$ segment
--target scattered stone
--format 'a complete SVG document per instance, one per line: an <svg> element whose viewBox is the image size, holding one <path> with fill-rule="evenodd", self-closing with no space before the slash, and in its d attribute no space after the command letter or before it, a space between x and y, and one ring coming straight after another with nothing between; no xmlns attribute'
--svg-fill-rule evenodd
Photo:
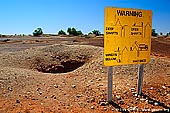
<svg viewBox="0 0 170 113"><path fill-rule="evenodd" d="M136 88L131 88L131 91L134 91L135 89Z"/></svg>
<svg viewBox="0 0 170 113"><path fill-rule="evenodd" d="M132 92L132 94L136 94L136 92Z"/></svg>
<svg viewBox="0 0 170 113"><path fill-rule="evenodd" d="M82 97L82 96L83 95L80 94L76 95L77 98Z"/></svg>
<svg viewBox="0 0 170 113"><path fill-rule="evenodd" d="M150 100L148 100L149 105L150 104L154 104L154 101Z"/></svg>
<svg viewBox="0 0 170 113"><path fill-rule="evenodd" d="M103 86L103 84L99 84L98 87Z"/></svg>
<svg viewBox="0 0 170 113"><path fill-rule="evenodd" d="M16 103L20 103L20 100L18 99L17 98Z"/></svg>
<svg viewBox="0 0 170 113"><path fill-rule="evenodd" d="M99 106L105 106L109 103L103 101L103 102L98 103L101 105Z"/></svg>
<svg viewBox="0 0 170 113"><path fill-rule="evenodd" d="M138 101L135 101L135 104L138 104Z"/></svg>
<svg viewBox="0 0 170 113"><path fill-rule="evenodd" d="M99 78L98 77L98 81L101 81L103 79Z"/></svg>
<svg viewBox="0 0 170 113"><path fill-rule="evenodd" d="M55 84L54 87L57 88L58 88L58 85Z"/></svg>
<svg viewBox="0 0 170 113"><path fill-rule="evenodd" d="M139 98L142 96L138 95L136 96Z"/></svg>
<svg viewBox="0 0 170 113"><path fill-rule="evenodd" d="M39 95L42 95L42 92L39 92Z"/></svg>
<svg viewBox="0 0 170 113"><path fill-rule="evenodd" d="M151 87L150 90L153 90L153 87Z"/></svg>
<svg viewBox="0 0 170 113"><path fill-rule="evenodd" d="M119 100L121 99L120 95L116 95L116 99Z"/></svg>
<svg viewBox="0 0 170 113"><path fill-rule="evenodd" d="M10 91L12 91L14 90L10 87L8 87L9 92Z"/></svg>
<svg viewBox="0 0 170 113"><path fill-rule="evenodd" d="M91 109L94 109L94 106L91 106Z"/></svg>
<svg viewBox="0 0 170 113"><path fill-rule="evenodd" d="M148 104L149 102L149 100L144 101Z"/></svg>
<svg viewBox="0 0 170 113"><path fill-rule="evenodd" d="M139 98L136 98L136 100L139 100Z"/></svg>
<svg viewBox="0 0 170 113"><path fill-rule="evenodd" d="M29 91L27 92L28 96L31 92Z"/></svg>
<svg viewBox="0 0 170 113"><path fill-rule="evenodd" d="M32 100L39 100L36 98L32 98Z"/></svg>
<svg viewBox="0 0 170 113"><path fill-rule="evenodd" d="M111 110L114 111L114 109Z"/></svg>
<svg viewBox="0 0 170 113"><path fill-rule="evenodd" d="M133 95L136 97L138 97L138 94Z"/></svg>
<svg viewBox="0 0 170 113"><path fill-rule="evenodd" d="M118 70L117 72L116 70L115 74L119 74Z"/></svg>
<svg viewBox="0 0 170 113"><path fill-rule="evenodd" d="M154 103L155 106L159 106L159 103L157 102Z"/></svg>
<svg viewBox="0 0 170 113"><path fill-rule="evenodd" d="M55 95L51 95L51 98L55 97Z"/></svg>
<svg viewBox="0 0 170 113"><path fill-rule="evenodd" d="M147 100L143 98L139 99L142 101L146 101Z"/></svg>
<svg viewBox="0 0 170 113"><path fill-rule="evenodd" d="M166 87L164 86L161 87L164 89L166 89Z"/></svg>
<svg viewBox="0 0 170 113"><path fill-rule="evenodd" d="M95 98L93 98L92 97L91 102L94 102L95 100Z"/></svg>
<svg viewBox="0 0 170 113"><path fill-rule="evenodd" d="M42 88L37 88L37 92L38 91Z"/></svg>
<svg viewBox="0 0 170 113"><path fill-rule="evenodd" d="M144 109L149 109L149 107L148 106L144 106Z"/></svg>
<svg viewBox="0 0 170 113"><path fill-rule="evenodd" d="M76 88L76 85L72 85L72 88Z"/></svg>
<svg viewBox="0 0 170 113"><path fill-rule="evenodd" d="M103 108L105 112L107 109L107 108Z"/></svg>

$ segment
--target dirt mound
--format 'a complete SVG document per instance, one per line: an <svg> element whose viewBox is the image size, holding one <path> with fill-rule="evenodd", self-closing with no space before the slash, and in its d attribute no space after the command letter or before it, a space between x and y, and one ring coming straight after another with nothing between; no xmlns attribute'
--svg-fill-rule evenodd
<svg viewBox="0 0 170 113"><path fill-rule="evenodd" d="M94 59L95 59L101 55L101 48L92 46L83 46L77 45L79 46L67 45L55 45L51 46L43 47L28 49L24 51L9 53L5 54L0 56L0 65L4 67L22 68L26 69L37 70L40 72L51 73L64 73L72 71L82 66L86 63L91 61Z"/></svg>

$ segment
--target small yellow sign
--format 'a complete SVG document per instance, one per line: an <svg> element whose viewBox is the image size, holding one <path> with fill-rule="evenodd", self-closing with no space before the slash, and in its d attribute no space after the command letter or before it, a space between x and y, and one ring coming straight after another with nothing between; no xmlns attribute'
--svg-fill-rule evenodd
<svg viewBox="0 0 170 113"><path fill-rule="evenodd" d="M150 60L151 40L152 20L152 11L150 10L143 10L124 8L118 8L109 7L105 8L105 13L104 22L105 20L104 27L104 65L107 66L119 65L128 64L145 64L149 62Z"/></svg>

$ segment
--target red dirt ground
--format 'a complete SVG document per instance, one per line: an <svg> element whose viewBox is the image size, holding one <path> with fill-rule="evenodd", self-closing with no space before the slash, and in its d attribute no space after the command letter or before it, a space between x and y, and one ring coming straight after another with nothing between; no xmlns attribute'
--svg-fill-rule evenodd
<svg viewBox="0 0 170 113"><path fill-rule="evenodd" d="M66 113L70 112L77 113L81 112L82 113L94 113L95 108L95 112L101 113L102 112L110 112L114 113L119 111L116 111L116 108L120 108L119 109L123 108L120 112L124 113L128 113L130 111L125 111L128 109L128 105L125 104L124 104L120 106L116 104L115 103L119 103L119 100L116 100L114 96L115 102L111 105L101 106L98 104L98 100L91 100L90 104L85 106L86 107L82 108L83 104L82 105L83 101L88 101L86 100L74 100L73 105L69 105L68 103L64 104L62 104L58 101L55 100L55 96L48 98L44 97L44 99L38 97L29 97L30 93L28 92L24 95L19 95L19 99L17 100L19 92L20 91L16 90L16 95L6 95L6 99L5 97L0 95L0 113L59 113ZM76 38L63 38L59 39L36 39L39 41L31 40L27 40L23 42L26 43L25 47L22 45L23 41L1 43L1 49L0 53L14 51L23 50L28 48L37 46L54 44L63 42L64 41L70 41L66 43L70 43L73 41L78 42L77 44L91 45L103 47L103 39L98 39L92 38L94 39ZM164 88L161 87L163 86L167 87L166 92L170 93L170 86L169 82L170 80L166 78L170 76L169 75L168 73L167 76L157 76L160 78L144 78L147 79L151 79L149 83L143 85L143 90L146 97L144 98L150 98L155 102L158 100L162 102L163 102L162 97L170 98L170 96L168 96L158 92L164 92ZM163 59L170 60L170 42L169 38L165 39L161 39L155 38L156 39L152 39L152 41L151 56L154 57ZM126 92L120 94L120 91L119 93L123 98L124 96L125 103L132 103L130 105L135 106L135 105L139 108L144 108L144 110L147 110L147 108L153 108L152 111L155 108L153 104L148 104L150 105L145 106L145 102L135 103L134 102L134 97L132 93ZM50 79L53 81L49 81L49 78L45 77L41 79L46 83L42 84L40 83L38 78L35 78L36 83L37 87L41 86L43 90L44 89L48 89L48 85L51 89L51 85L55 83L54 79L56 78L53 75ZM168 110L169 106L166 106L162 103L160 103L161 105L156 108L156 110L163 109ZM62 80L73 77L73 78L77 75L71 75L67 74ZM32 78L19 78L18 81L23 82L27 80L28 79L34 79ZM160 73L156 73L155 72L155 77L156 76L161 73L164 75L164 71L165 70L161 69ZM69 96L74 95L66 91L67 94L63 96L63 98ZM95 91L94 97L96 98L102 95L96 92ZM2 94L10 93L10 88L8 91L4 90ZM107 97L106 92L101 96L104 96L103 97L105 101ZM93 85L89 87L89 88L93 89ZM93 108L88 109L88 107L92 107L91 106L95 107ZM155 90L151 90L152 86ZM79 89L83 91L87 89ZM69 82L69 79L65 81ZM143 110L141 109L137 109L141 111ZM17 46L19 48L16 48L16 44ZM156 83L160 82L160 84ZM14 83L11 85L15 85ZM170 102L166 102L169 103L170 106L170 104ZM68 100L65 101L69 102ZM4 48L7 47L7 49ZM58 105L58 107L55 106ZM141 98L140 96L139 99Z"/></svg>

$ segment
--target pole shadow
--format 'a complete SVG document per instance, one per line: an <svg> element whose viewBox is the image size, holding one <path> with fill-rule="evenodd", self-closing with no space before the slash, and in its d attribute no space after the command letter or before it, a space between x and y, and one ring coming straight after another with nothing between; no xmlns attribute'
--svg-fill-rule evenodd
<svg viewBox="0 0 170 113"><path fill-rule="evenodd" d="M151 113L170 113L170 107L167 107L165 104L153 99L146 95L142 93L142 95L144 98L148 98L148 104L154 105L155 103L159 104L157 105L160 106L164 108L163 110L155 111Z"/></svg>
<svg viewBox="0 0 170 113"><path fill-rule="evenodd" d="M116 110L122 113L131 113L126 109L124 109L117 104L112 101L113 102L109 102L109 104L116 108Z"/></svg>

